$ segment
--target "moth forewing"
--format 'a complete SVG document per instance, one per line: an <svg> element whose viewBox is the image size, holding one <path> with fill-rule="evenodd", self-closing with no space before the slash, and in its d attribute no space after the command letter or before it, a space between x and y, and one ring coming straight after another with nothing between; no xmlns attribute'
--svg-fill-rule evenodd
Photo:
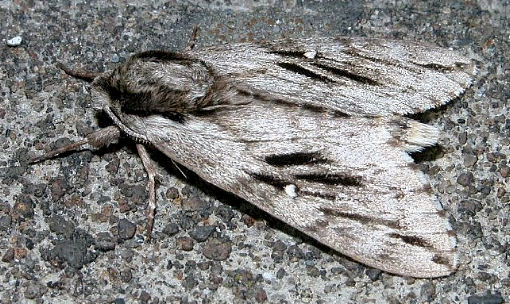
<svg viewBox="0 0 510 304"><path fill-rule="evenodd" d="M154 193L154 173L141 143L148 144L217 187L237 195L337 251L365 264L396 274L417 277L435 277L448 275L456 270L455 236L425 175L417 169L408 153L437 143L438 129L398 115L423 111L445 103L457 96L469 85L476 68L471 61L448 50L400 41L357 38L322 38L257 44L237 44L176 53L153 51L136 54L114 70L97 77L93 83L93 95L121 131L138 142L138 149L149 174L150 193ZM152 211L155 206L155 200L148 203Z"/></svg>
<svg viewBox="0 0 510 304"><path fill-rule="evenodd" d="M206 180L227 191L232 192L321 242L359 261L390 272L418 277L434 277L450 274L456 267L454 248L455 239L424 174L412 165L412 160L403 150L407 143L397 141L393 134L400 127L387 120L376 122L372 119L351 117L346 119L325 115L312 115L308 110L273 107L273 111L254 105L248 108L222 111L208 117L188 118L184 127L169 121L165 140L154 140L156 148L186 165ZM246 132L241 136L212 135L196 132L196 123L211 129L217 125L217 121L222 121L222 126L228 126L234 135L241 128ZM141 125L131 125L136 132L145 130L149 133L154 118L147 118ZM251 121L250 116L266 122L263 130ZM250 141L257 133L260 140ZM405 131L401 130L401 137L406 139ZM298 120L305 119L308 125Z"/></svg>

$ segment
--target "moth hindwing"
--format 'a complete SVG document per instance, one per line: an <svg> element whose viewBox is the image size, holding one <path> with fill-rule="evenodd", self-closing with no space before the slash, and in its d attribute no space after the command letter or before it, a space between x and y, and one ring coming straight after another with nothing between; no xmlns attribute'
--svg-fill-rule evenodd
<svg viewBox="0 0 510 304"><path fill-rule="evenodd" d="M150 51L136 54L112 71L101 74L73 74L92 80L92 95L115 124L91 134L81 142L49 153L38 160L87 144L97 148L113 141L122 133L138 142L138 151L149 174L149 237L155 208L154 173L144 145L160 150L173 161L189 169L206 181L247 201L337 251L365 264L396 274L417 277L439 277L452 273L457 267L455 236L425 175L419 171L408 153L436 144L438 129L403 116L424 111L446 103L459 95L468 87L475 72L475 66L470 60L442 48L415 43L381 39L349 38L320 38L256 44L247 43L220 46L182 52Z"/></svg>

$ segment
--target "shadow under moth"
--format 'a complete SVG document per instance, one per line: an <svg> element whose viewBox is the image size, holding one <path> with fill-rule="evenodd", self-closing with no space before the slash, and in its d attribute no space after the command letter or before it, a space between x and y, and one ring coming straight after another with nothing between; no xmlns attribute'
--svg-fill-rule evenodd
<svg viewBox="0 0 510 304"><path fill-rule="evenodd" d="M197 49L190 47L181 52L149 51L136 54L110 72L87 74L64 69L68 74L90 80L92 97L103 109L115 124L90 134L83 140L34 158L33 163L71 150L100 148L116 141L121 134L134 140L149 177L149 192L147 233L150 238L156 208L154 171L145 146L159 150L176 163L189 169L206 181L245 200L331 248L359 262L394 274L426 278L445 276L455 271L457 264L455 235L427 178L408 154L436 144L439 130L405 116L440 106L459 96L470 84L476 69L472 61L451 51L433 46L387 39L347 38L321 38L226 45Z"/></svg>

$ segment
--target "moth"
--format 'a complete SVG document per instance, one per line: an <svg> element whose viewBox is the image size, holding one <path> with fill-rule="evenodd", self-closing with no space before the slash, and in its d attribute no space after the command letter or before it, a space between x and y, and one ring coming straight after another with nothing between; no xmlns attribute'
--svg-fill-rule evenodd
<svg viewBox="0 0 510 304"><path fill-rule="evenodd" d="M333 249L359 262L398 275L429 278L449 275L457 269L456 242L455 234L424 173L420 171L409 154L437 143L439 132L435 127L413 120L408 116L440 106L459 96L470 84L477 68L471 60L449 50L425 44L387 39L351 38L339 37L288 40L215 46L198 49L190 47L180 52L148 51L135 54L113 70L100 74L81 73L64 68L68 74L90 80L92 98L107 114L114 124L89 135L83 140L35 158L34 162L52 157L66 151L88 148L95 149L116 141L121 134L134 140L148 175L149 200L147 210L147 231L150 238L156 205L155 192L155 171L145 147L159 150L174 162L196 173L199 177L221 189L232 193Z"/></svg>

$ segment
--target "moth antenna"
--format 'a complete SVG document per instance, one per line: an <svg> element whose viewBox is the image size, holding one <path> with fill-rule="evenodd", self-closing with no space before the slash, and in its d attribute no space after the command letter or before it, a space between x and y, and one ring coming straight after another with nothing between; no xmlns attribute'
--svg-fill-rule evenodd
<svg viewBox="0 0 510 304"><path fill-rule="evenodd" d="M198 35L199 28L198 25L194 25L193 28L192 33L188 41L188 43L186 49L186 50L190 51L191 50L195 47L196 40Z"/></svg>
<svg viewBox="0 0 510 304"><path fill-rule="evenodd" d="M60 62L57 62L57 67L64 71L67 75L83 80L88 82L92 82L97 76L101 75L101 73L84 71L85 70L74 70L66 66Z"/></svg>

